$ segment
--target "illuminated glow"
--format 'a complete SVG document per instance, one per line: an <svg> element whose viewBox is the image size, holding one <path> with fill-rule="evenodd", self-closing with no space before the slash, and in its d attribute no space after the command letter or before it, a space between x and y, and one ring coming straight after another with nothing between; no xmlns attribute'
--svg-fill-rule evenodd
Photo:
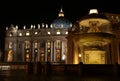
<svg viewBox="0 0 120 81"><path fill-rule="evenodd" d="M62 60L65 60L66 56L64 54L62 57Z"/></svg>
<svg viewBox="0 0 120 81"><path fill-rule="evenodd" d="M48 28L48 25L46 23L46 28Z"/></svg>
<svg viewBox="0 0 120 81"><path fill-rule="evenodd" d="M38 43L36 41L34 44L34 48L38 48Z"/></svg>
<svg viewBox="0 0 120 81"><path fill-rule="evenodd" d="M42 23L42 27L44 27L44 23Z"/></svg>
<svg viewBox="0 0 120 81"><path fill-rule="evenodd" d="M34 28L35 30L35 25L33 26Z"/></svg>
<svg viewBox="0 0 120 81"><path fill-rule="evenodd" d="M33 25L31 25L31 30L33 27Z"/></svg>
<svg viewBox="0 0 120 81"><path fill-rule="evenodd" d="M14 36L12 34L12 33L10 33L10 37Z"/></svg>
<svg viewBox="0 0 120 81"><path fill-rule="evenodd" d="M40 29L40 24L38 24L38 29Z"/></svg>
<svg viewBox="0 0 120 81"><path fill-rule="evenodd" d="M8 27L6 27L6 30L8 30Z"/></svg>
<svg viewBox="0 0 120 81"><path fill-rule="evenodd" d="M79 54L79 57L81 57L81 54Z"/></svg>
<svg viewBox="0 0 120 81"><path fill-rule="evenodd" d="M26 58L29 59L29 54L26 54Z"/></svg>
<svg viewBox="0 0 120 81"><path fill-rule="evenodd" d="M105 51L97 50L87 50L89 51L85 51L85 58L84 63L87 64L105 64Z"/></svg>
<svg viewBox="0 0 120 81"><path fill-rule="evenodd" d="M48 32L49 35L52 33Z"/></svg>
<svg viewBox="0 0 120 81"><path fill-rule="evenodd" d="M58 31L57 34L58 35L61 33Z"/></svg>
<svg viewBox="0 0 120 81"><path fill-rule="evenodd" d="M53 25L51 23L50 27L53 28Z"/></svg>
<svg viewBox="0 0 120 81"><path fill-rule="evenodd" d="M50 50L47 51L50 52Z"/></svg>
<svg viewBox="0 0 120 81"><path fill-rule="evenodd" d="M26 60L28 63L29 59L29 54L26 54Z"/></svg>
<svg viewBox="0 0 120 81"><path fill-rule="evenodd" d="M68 32L64 33L67 34L68 34Z"/></svg>
<svg viewBox="0 0 120 81"><path fill-rule="evenodd" d="M19 36L22 36L22 33L19 33Z"/></svg>
<svg viewBox="0 0 120 81"><path fill-rule="evenodd" d="M62 8L61 9L58 15L60 17L64 17L64 14Z"/></svg>
<svg viewBox="0 0 120 81"><path fill-rule="evenodd" d="M90 9L89 14L98 14L98 10L96 9Z"/></svg>
<svg viewBox="0 0 120 81"><path fill-rule="evenodd" d="M38 52L38 50L35 50L35 52Z"/></svg>
<svg viewBox="0 0 120 81"><path fill-rule="evenodd" d="M5 66L0 66L0 70L10 70L10 66L5 65L7 66L3 65Z"/></svg>
<svg viewBox="0 0 120 81"><path fill-rule="evenodd" d="M26 29L26 26L24 26L23 29Z"/></svg>
<svg viewBox="0 0 120 81"><path fill-rule="evenodd" d="M13 43L12 42L9 42L9 47L11 50Z"/></svg>
<svg viewBox="0 0 120 81"><path fill-rule="evenodd" d="M18 29L18 26L16 26L16 29Z"/></svg>
<svg viewBox="0 0 120 81"><path fill-rule="evenodd" d="M26 36L29 36L31 34L28 32L27 31Z"/></svg>
<svg viewBox="0 0 120 81"><path fill-rule="evenodd" d="M10 62L14 61L13 60L13 51L11 50L9 50L8 53L7 61Z"/></svg>
<svg viewBox="0 0 120 81"><path fill-rule="evenodd" d="M39 34L37 33L39 32L35 32L35 35Z"/></svg>

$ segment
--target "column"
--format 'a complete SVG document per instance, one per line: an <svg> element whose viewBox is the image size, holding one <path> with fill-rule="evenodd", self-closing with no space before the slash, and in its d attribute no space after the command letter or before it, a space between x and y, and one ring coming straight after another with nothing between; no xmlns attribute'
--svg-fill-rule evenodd
<svg viewBox="0 0 120 81"><path fill-rule="evenodd" d="M24 50L25 46L24 41L22 44L22 61L25 62L25 48Z"/></svg>
<svg viewBox="0 0 120 81"><path fill-rule="evenodd" d="M53 44L54 48L53 47L54 51L54 62L56 62L56 51L55 44L55 40Z"/></svg>
<svg viewBox="0 0 120 81"><path fill-rule="evenodd" d="M14 44L13 47L13 56L12 54L13 58L13 62L16 62L17 60L17 55L16 55L18 50L17 49L17 43L15 42L16 43L12 43Z"/></svg>
<svg viewBox="0 0 120 81"><path fill-rule="evenodd" d="M80 46L81 53L80 51L81 55L81 62L84 62L84 53L83 46Z"/></svg>
<svg viewBox="0 0 120 81"><path fill-rule="evenodd" d="M31 51L32 55L31 53L32 58L31 56L32 62L36 61L34 59L35 56L33 55L35 55L34 50L35 49L34 46L34 42L32 42L32 44L31 48L32 46Z"/></svg>
<svg viewBox="0 0 120 81"><path fill-rule="evenodd" d="M33 45L32 47L32 42L30 40L30 53L29 51L30 56L30 60L29 60L31 63L32 59L32 53L33 53L32 49Z"/></svg>
<svg viewBox="0 0 120 81"><path fill-rule="evenodd" d="M45 43L45 61L47 61L47 40Z"/></svg>
<svg viewBox="0 0 120 81"><path fill-rule="evenodd" d="M120 43L118 43L118 64L120 64Z"/></svg>
<svg viewBox="0 0 120 81"><path fill-rule="evenodd" d="M38 63L40 60L40 42L38 42Z"/></svg>

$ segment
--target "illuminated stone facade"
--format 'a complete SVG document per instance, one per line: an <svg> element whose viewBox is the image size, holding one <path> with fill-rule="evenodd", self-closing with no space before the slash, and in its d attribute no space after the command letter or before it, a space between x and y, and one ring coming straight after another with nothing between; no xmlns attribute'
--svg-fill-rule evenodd
<svg viewBox="0 0 120 81"><path fill-rule="evenodd" d="M105 13L105 15L110 21L109 25L110 25L112 29L111 30L115 37L111 39L110 43L99 48L99 50L95 49L89 49L89 47L87 47L75 44L74 36L78 37L80 37L76 35L81 32L86 32L86 29L82 28L79 24L79 21L74 22L72 23L68 20L64 18L64 14L62 10L61 8L59 15L58 13L58 18L53 21L50 25L42 23L42 24L35 25L31 25L31 27L24 26L23 29L19 29L19 26L17 26L11 25L10 27L6 28L5 49L5 57L4 61L7 62L44 62L49 61L55 63L56 63L76 64L82 61L83 63L88 64L113 64L117 62L120 63L120 33L119 35L120 29L120 15L118 14ZM97 27L94 31L98 31ZM92 31L93 31L93 29L89 30ZM93 43L88 43L91 44Z"/></svg>
<svg viewBox="0 0 120 81"><path fill-rule="evenodd" d="M5 62L47 62L47 61L55 63L66 63L66 57L65 57L67 53L67 41L66 37L68 33L68 28L72 26L72 23L68 20L64 18L64 14L62 10L63 9L61 9L58 15L58 19L57 17L50 25L42 23L43 24L38 24L37 26L33 25L30 26L32 27L28 27L24 26L23 29L19 29L19 27L17 26L12 25L6 29L5 47Z"/></svg>
<svg viewBox="0 0 120 81"><path fill-rule="evenodd" d="M95 13L93 14L89 14L84 17L80 18L80 20L75 23L69 30L69 33L67 38L68 40L68 47L67 62L73 64L78 64L79 62L83 62L85 64L113 64L117 62L120 63L119 54L120 47L119 40L119 33L116 32L120 30L115 30L119 28L119 18L118 14L107 14L109 13L101 14ZM112 20L111 18L112 16ZM91 23L92 21L92 25Z"/></svg>

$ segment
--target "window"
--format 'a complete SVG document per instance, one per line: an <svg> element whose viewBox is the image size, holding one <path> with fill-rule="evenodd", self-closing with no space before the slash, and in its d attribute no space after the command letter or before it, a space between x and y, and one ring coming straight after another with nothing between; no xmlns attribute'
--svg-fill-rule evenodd
<svg viewBox="0 0 120 81"><path fill-rule="evenodd" d="M38 48L38 43L36 41L34 44L34 48Z"/></svg>
<svg viewBox="0 0 120 81"><path fill-rule="evenodd" d="M28 32L26 32L26 36L29 36L31 34Z"/></svg>
<svg viewBox="0 0 120 81"><path fill-rule="evenodd" d="M36 35L39 33L36 31L35 34Z"/></svg>
<svg viewBox="0 0 120 81"><path fill-rule="evenodd" d="M60 31L57 31L56 34L59 35L60 35Z"/></svg>
<svg viewBox="0 0 120 81"><path fill-rule="evenodd" d="M22 33L19 33L19 36L22 36Z"/></svg>
<svg viewBox="0 0 120 81"><path fill-rule="evenodd" d="M30 48L30 41L25 41L25 48L27 48L25 49Z"/></svg>
<svg viewBox="0 0 120 81"><path fill-rule="evenodd" d="M11 34L8 36L12 37L13 35L13 33L9 33Z"/></svg>
<svg viewBox="0 0 120 81"><path fill-rule="evenodd" d="M65 34L68 34L67 30Z"/></svg>
<svg viewBox="0 0 120 81"><path fill-rule="evenodd" d="M10 42L9 43L9 48L11 49L12 48L12 44L14 43Z"/></svg>
<svg viewBox="0 0 120 81"><path fill-rule="evenodd" d="M13 51L11 50L9 50L8 53L7 61L10 62L14 61L13 60Z"/></svg>
<svg viewBox="0 0 120 81"><path fill-rule="evenodd" d="M49 35L52 33L48 32Z"/></svg>

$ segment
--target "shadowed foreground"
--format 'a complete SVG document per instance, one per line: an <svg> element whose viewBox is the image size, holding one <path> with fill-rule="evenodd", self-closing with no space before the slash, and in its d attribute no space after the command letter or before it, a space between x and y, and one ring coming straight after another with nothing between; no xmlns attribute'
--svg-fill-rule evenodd
<svg viewBox="0 0 120 81"><path fill-rule="evenodd" d="M113 76L115 77L111 76L104 76L100 75L99 76L97 75L96 75L92 76L94 75L88 76L82 76L74 75L75 74L71 75L67 74L69 75L60 75L62 74L56 75L48 75L50 76L45 75L41 75L29 74L24 73L26 72L20 71L13 71L11 72L8 71L4 72L0 72L0 81L120 81L119 75L118 77Z"/></svg>

